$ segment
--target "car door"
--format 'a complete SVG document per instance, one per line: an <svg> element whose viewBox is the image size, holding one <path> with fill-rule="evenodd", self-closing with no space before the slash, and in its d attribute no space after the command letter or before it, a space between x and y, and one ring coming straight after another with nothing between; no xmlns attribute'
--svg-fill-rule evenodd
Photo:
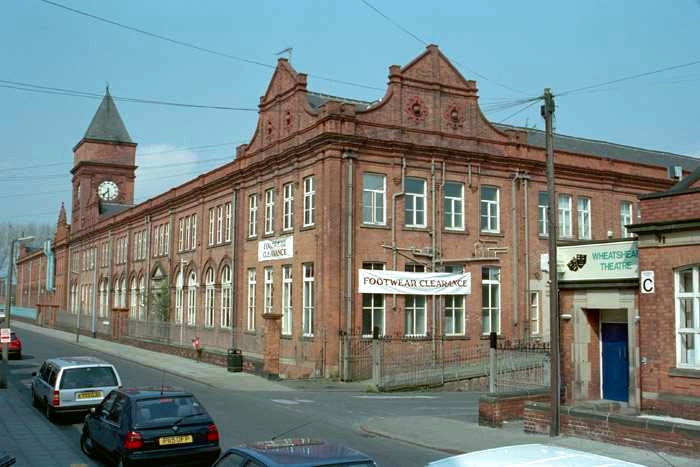
<svg viewBox="0 0 700 467"><path fill-rule="evenodd" d="M104 448L110 455L116 458L121 452L125 435L128 430L124 423L128 417L126 417L128 406L128 400L124 395L114 391L116 398L109 411L104 414L101 425L103 432Z"/></svg>
<svg viewBox="0 0 700 467"><path fill-rule="evenodd" d="M47 379L49 363L44 362L35 376L32 381L32 385L34 393L38 400L42 400L45 396L46 392Z"/></svg>
<svg viewBox="0 0 700 467"><path fill-rule="evenodd" d="M91 437L101 450L106 450L106 430L104 426L108 415L117 398L117 393L113 390L93 412L86 419L87 427Z"/></svg>

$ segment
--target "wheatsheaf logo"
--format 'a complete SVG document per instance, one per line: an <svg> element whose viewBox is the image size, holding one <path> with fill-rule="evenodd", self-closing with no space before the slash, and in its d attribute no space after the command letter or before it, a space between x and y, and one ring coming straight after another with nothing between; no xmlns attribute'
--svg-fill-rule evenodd
<svg viewBox="0 0 700 467"><path fill-rule="evenodd" d="M583 254L577 254L567 263L567 267L572 271L577 271L585 266L587 258L587 255Z"/></svg>

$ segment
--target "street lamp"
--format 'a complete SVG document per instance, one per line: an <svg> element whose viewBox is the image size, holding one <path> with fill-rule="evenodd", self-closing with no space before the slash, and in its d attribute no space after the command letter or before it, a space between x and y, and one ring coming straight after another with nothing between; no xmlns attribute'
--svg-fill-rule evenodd
<svg viewBox="0 0 700 467"><path fill-rule="evenodd" d="M12 283L14 260L14 251L15 243L34 240L34 236L28 236L24 237L16 238L11 241L8 263L8 272L6 278L6 287L5 322L4 326L8 329L11 329L11 319ZM9 356L8 347L8 343L4 342L2 345L2 366L0 369L0 388L7 388L7 383L9 370L8 369L8 362Z"/></svg>

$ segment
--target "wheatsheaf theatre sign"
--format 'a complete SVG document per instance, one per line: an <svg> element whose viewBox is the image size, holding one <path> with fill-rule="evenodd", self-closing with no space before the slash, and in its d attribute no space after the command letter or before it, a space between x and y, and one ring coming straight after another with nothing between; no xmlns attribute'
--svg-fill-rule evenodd
<svg viewBox="0 0 700 467"><path fill-rule="evenodd" d="M558 279L562 281L633 279L639 279L639 255L636 241L617 242L566 246L557 248L557 263Z"/></svg>
<svg viewBox="0 0 700 467"><path fill-rule="evenodd" d="M263 240L258 243L258 261L263 261L285 259L293 258L293 236L287 236L285 237L280 237L272 239L267 239Z"/></svg>
<svg viewBox="0 0 700 467"><path fill-rule="evenodd" d="M380 270L373 270L359 269L359 293L415 295L466 295L471 293L471 273L422 273Z"/></svg>

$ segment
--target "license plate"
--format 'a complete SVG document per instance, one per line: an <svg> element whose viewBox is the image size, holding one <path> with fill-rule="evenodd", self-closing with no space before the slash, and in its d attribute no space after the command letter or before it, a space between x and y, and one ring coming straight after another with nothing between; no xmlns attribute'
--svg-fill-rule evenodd
<svg viewBox="0 0 700 467"><path fill-rule="evenodd" d="M159 438L159 445L161 446L179 444L183 444L192 443L193 439L192 435L183 435L181 436L175 436L163 437Z"/></svg>
<svg viewBox="0 0 700 467"><path fill-rule="evenodd" d="M102 392L100 391L91 391L87 392L77 393L76 399L80 400L84 399L88 399L101 398L102 396Z"/></svg>

